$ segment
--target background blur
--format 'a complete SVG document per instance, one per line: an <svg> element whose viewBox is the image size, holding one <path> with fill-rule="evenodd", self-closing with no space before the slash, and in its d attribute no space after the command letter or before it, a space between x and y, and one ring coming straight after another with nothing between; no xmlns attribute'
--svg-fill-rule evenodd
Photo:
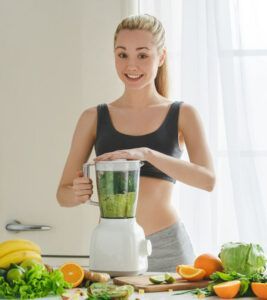
<svg viewBox="0 0 267 300"><path fill-rule="evenodd" d="M211 194L177 182L173 196L173 201L190 233L196 253L207 252L218 253L222 244L229 241L258 242L267 250L267 217L267 141L265 132L267 127L266 109L267 49L267 23L266 18L267 4L265 0L51 0L0 0L0 186L0 240L16 237L29 238L38 242L47 258L57 264L63 256L75 257L86 264L92 228L98 223L98 209L85 205L71 209L58 207L55 196L57 187L69 149L76 122L84 109L119 97L123 90L115 70L113 52L113 37L116 27L122 18L130 14L143 13L153 14L161 20L166 30L169 68L171 81L171 100L182 100L195 106L201 115L213 156L217 174L217 186ZM15 221L27 224L51 226L51 230L11 232L6 230L6 225ZM188 159L185 152L182 159Z"/></svg>

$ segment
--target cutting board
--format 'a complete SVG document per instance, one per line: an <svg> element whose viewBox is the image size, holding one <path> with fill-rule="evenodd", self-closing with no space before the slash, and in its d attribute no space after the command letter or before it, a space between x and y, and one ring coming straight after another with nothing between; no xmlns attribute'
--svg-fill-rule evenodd
<svg viewBox="0 0 267 300"><path fill-rule="evenodd" d="M179 275L174 273L175 274L171 274L176 280L177 281L171 284L154 284L149 281L149 277L152 275L143 275L128 277L119 277L113 278L114 285L115 284L120 285L129 284L133 286L136 291L143 290L145 291L143 292L160 292L172 290L187 290L197 288L201 288L205 287L209 284L210 280L204 280L200 281L190 282L179 277Z"/></svg>

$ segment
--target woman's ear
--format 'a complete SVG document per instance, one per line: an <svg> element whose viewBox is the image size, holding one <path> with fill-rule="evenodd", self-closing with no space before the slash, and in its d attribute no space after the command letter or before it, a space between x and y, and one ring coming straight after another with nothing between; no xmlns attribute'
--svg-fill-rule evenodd
<svg viewBox="0 0 267 300"><path fill-rule="evenodd" d="M166 53L167 53L165 46L162 50L162 52L160 56L159 63L159 67L161 67L164 63L166 57Z"/></svg>

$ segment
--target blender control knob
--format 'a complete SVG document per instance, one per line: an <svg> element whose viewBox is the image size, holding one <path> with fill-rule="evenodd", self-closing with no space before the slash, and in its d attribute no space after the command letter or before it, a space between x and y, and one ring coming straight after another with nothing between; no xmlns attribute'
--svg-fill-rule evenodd
<svg viewBox="0 0 267 300"><path fill-rule="evenodd" d="M150 256L152 252L152 245L150 241L151 240L143 240L141 244L140 250L140 254L143 256Z"/></svg>

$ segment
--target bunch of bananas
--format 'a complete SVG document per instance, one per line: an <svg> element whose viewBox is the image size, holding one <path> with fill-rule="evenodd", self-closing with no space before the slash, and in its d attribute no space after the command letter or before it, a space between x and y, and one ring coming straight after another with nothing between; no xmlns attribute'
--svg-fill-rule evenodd
<svg viewBox="0 0 267 300"><path fill-rule="evenodd" d="M42 261L41 254L41 250L39 246L33 242L29 240L23 239L16 239L12 240L8 240L1 243L0 244L0 268L4 269L9 268L10 264L12 263L16 264L20 264L22 262L27 259L34 259L41 262Z"/></svg>

